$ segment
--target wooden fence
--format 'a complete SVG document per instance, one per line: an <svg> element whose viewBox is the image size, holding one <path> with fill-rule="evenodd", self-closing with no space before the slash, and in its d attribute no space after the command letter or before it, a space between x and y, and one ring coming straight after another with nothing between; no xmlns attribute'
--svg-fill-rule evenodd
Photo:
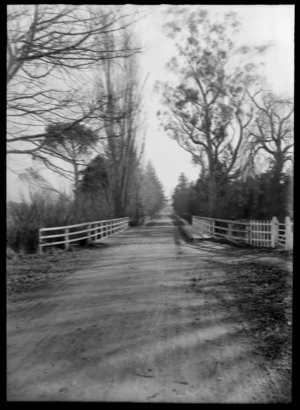
<svg viewBox="0 0 300 410"><path fill-rule="evenodd" d="M200 235L216 238L225 238L230 241L235 242L244 242L253 246L264 247L281 248L287 250L293 250L293 223L287 216L284 223L279 223L277 218L273 217L270 221L253 220L247 221L238 221L217 219L192 216L192 225Z"/></svg>
<svg viewBox="0 0 300 410"><path fill-rule="evenodd" d="M70 243L86 240L88 243L94 240L94 242L105 239L128 228L129 222L128 216L123 218L90 222L66 226L43 228L39 229L39 252L41 253L44 247L64 244L65 249L69 248Z"/></svg>

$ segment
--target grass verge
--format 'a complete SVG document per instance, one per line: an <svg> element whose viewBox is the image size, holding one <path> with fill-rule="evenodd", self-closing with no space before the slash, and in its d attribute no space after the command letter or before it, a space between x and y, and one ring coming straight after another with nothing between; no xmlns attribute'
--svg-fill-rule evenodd
<svg viewBox="0 0 300 410"><path fill-rule="evenodd" d="M292 297L293 291L292 268L292 257L290 253L267 249L249 248L240 248L227 244L221 252L222 258L208 260L208 266L213 270L222 269L226 274L226 287L234 299L222 299L223 307L229 311L238 308L239 314L235 319L242 321L239 324L253 345L256 353L262 359L261 364L277 380L276 384L280 393L279 401L290 402L290 397L292 373ZM201 291L201 277L191 280L191 288Z"/></svg>
<svg viewBox="0 0 300 410"><path fill-rule="evenodd" d="M12 259L7 259L6 267L7 291L8 297L43 288L85 266L98 257L99 257L99 248L107 245L102 244L98 244L88 248L79 248L73 251L55 251L51 253L46 252L42 254L21 254Z"/></svg>

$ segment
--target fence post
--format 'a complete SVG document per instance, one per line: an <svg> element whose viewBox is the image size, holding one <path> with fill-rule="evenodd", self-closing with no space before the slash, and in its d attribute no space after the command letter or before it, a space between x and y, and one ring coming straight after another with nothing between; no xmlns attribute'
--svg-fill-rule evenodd
<svg viewBox="0 0 300 410"><path fill-rule="evenodd" d="M292 224L290 218L287 216L285 219L285 228L286 238L285 249L288 250L292 250L293 248L293 239Z"/></svg>
<svg viewBox="0 0 300 410"><path fill-rule="evenodd" d="M278 221L276 217L273 217L271 221L271 247L276 248L278 244Z"/></svg>
<svg viewBox="0 0 300 410"><path fill-rule="evenodd" d="M212 231L211 234L213 238L215 235L215 221L213 218L212 223Z"/></svg>
<svg viewBox="0 0 300 410"><path fill-rule="evenodd" d="M69 248L69 234L68 236L69 232L69 228L66 228L64 231L65 237L65 241L64 248L67 249Z"/></svg>

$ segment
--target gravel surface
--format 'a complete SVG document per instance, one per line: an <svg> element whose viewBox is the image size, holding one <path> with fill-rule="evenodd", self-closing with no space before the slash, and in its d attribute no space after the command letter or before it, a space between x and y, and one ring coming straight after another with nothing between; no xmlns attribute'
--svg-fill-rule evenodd
<svg viewBox="0 0 300 410"><path fill-rule="evenodd" d="M288 255L247 249L239 249L230 245L204 241L194 244L186 243L167 216L146 227L134 228L106 240L105 244L89 249L41 256L28 256L7 262L7 400L12 401L101 401L235 403L274 403L291 401L291 330L292 316L291 303L292 285L291 260Z"/></svg>

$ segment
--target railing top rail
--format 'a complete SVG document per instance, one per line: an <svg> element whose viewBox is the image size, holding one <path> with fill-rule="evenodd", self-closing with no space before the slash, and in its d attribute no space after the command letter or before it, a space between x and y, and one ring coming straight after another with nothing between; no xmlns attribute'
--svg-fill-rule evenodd
<svg viewBox="0 0 300 410"><path fill-rule="evenodd" d="M56 230L60 230L69 228L73 228L91 224L101 223L108 222L120 221L122 220L129 219L129 217L121 217L123 218L118 218L106 220L94 221L90 222L86 222L78 224L63 226L54 227L44 228L40 228L39 231L42 232Z"/></svg>
<svg viewBox="0 0 300 410"><path fill-rule="evenodd" d="M249 225L250 221L244 222L237 220L229 220L217 219L213 219L216 221L221 222L232 223L242 225Z"/></svg>
<svg viewBox="0 0 300 410"><path fill-rule="evenodd" d="M228 220L212 218L205 217L193 216L191 217L195 218L208 220L220 222L232 223L242 225L249 225L250 221L244 222L243 222L236 220Z"/></svg>
<svg viewBox="0 0 300 410"><path fill-rule="evenodd" d="M192 218L204 219L208 220L212 220L212 221L216 219L207 217L196 216L192 215Z"/></svg>

